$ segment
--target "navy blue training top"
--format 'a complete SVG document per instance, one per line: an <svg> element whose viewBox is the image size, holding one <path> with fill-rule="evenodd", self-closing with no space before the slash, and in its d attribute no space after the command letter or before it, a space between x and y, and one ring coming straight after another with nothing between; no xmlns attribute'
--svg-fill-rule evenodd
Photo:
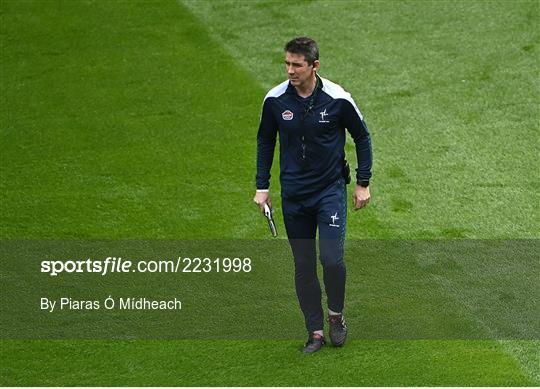
<svg viewBox="0 0 540 389"><path fill-rule="evenodd" d="M344 147L345 143L345 128L349 131L355 143L358 165L356 176L357 183L366 187L371 177L372 155L370 136L362 115L351 96L340 86L326 79L318 77L319 81L311 98L301 98L288 80L270 90L264 100L261 119L257 137L257 168L256 183L257 189L268 189L277 133L280 140L280 178L283 198L300 198L314 193L334 182L341 176L345 157ZM308 110L311 101L312 109Z"/></svg>

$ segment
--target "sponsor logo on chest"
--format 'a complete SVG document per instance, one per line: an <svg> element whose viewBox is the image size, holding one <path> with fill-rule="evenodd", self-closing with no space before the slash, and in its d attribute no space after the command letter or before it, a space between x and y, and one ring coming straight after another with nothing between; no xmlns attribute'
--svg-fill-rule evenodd
<svg viewBox="0 0 540 389"><path fill-rule="evenodd" d="M293 119L294 116L292 111L288 110L284 110L286 111L282 112L282 116L283 120L289 121Z"/></svg>

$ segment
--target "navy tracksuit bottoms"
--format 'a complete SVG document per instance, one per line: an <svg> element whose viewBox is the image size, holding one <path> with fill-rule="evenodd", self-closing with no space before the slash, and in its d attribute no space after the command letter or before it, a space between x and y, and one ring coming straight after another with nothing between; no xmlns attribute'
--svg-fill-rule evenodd
<svg viewBox="0 0 540 389"><path fill-rule="evenodd" d="M308 197L298 200L282 199L282 206L285 226L295 262L295 286L301 309L304 315L306 327L309 332L323 329L324 317L321 299L321 289L317 273L316 233L319 229L319 252L323 270L323 278L327 298L328 308L335 312L342 312L344 305L346 269L343 257L343 248L345 235L347 202L346 201L346 186L343 177L339 179L322 190Z"/></svg>

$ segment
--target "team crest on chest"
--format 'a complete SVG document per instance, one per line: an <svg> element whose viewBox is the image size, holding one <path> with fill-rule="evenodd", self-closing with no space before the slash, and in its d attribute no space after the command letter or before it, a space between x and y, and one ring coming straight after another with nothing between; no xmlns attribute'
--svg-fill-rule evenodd
<svg viewBox="0 0 540 389"><path fill-rule="evenodd" d="M284 110L286 111L282 112L282 116L283 120L289 121L293 119L293 112L292 112L289 110Z"/></svg>

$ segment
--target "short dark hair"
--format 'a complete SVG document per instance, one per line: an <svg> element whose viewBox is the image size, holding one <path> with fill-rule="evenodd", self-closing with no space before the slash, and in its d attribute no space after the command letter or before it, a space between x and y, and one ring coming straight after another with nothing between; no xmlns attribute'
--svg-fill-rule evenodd
<svg viewBox="0 0 540 389"><path fill-rule="evenodd" d="M314 61L319 59L319 49L317 43L313 39L306 37L297 37L288 42L285 46L285 51L291 53L304 55L306 61L311 65L312 65Z"/></svg>

